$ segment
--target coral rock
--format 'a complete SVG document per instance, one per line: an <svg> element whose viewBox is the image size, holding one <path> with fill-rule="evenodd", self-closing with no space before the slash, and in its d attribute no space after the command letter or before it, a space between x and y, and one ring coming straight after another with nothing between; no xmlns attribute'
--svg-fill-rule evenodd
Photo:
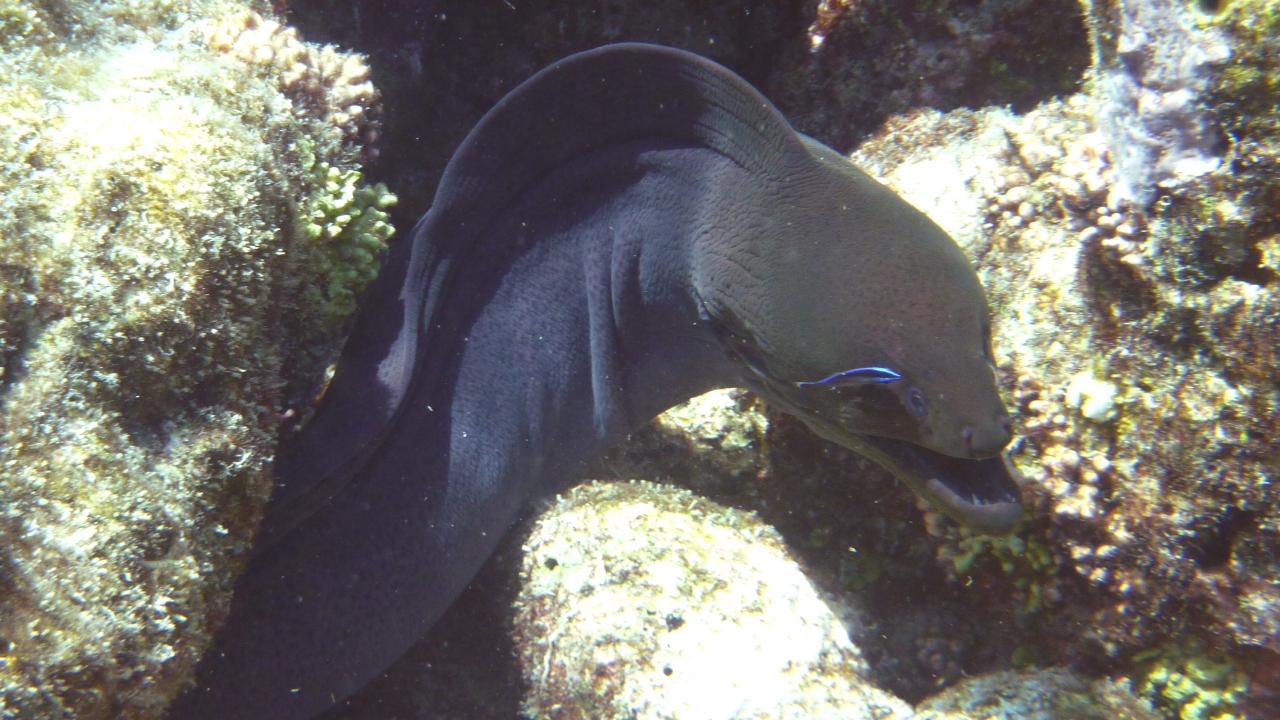
<svg viewBox="0 0 1280 720"><path fill-rule="evenodd" d="M803 574L774 531L753 517L670 487L640 482L582 485L566 495L538 521L526 544L516 622L518 650L530 692L525 711L538 718L904 718L910 714L906 704L870 685L864 676L866 666L838 616Z"/></svg>
<svg viewBox="0 0 1280 720"><path fill-rule="evenodd" d="M912 720L1158 720L1159 716L1144 702L1135 696L1122 684L1104 680L1090 682L1063 667L1043 670L994 673L965 680L918 705Z"/></svg>
<svg viewBox="0 0 1280 720"><path fill-rule="evenodd" d="M360 144L334 135L325 120L296 115L273 50L232 56L201 43L197 23L239 12L243 4L226 2L41 2L0 0L0 441L0 714L6 717L155 718L189 678L225 610L272 481L268 470L285 399L317 380L336 346L341 320L308 302L304 290L351 271L351 261L323 263L292 232L315 189L314 168L324 162L351 173ZM339 72L316 92L347 107L357 103L341 87L367 82L347 55ZM319 52L290 35L277 49Z"/></svg>

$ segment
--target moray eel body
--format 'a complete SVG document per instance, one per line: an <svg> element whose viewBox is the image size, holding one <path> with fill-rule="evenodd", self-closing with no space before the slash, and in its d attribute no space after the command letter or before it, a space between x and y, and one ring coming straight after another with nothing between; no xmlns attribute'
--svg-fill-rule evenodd
<svg viewBox="0 0 1280 720"><path fill-rule="evenodd" d="M424 634L467 584L530 499L559 489L588 461L669 406L716 387L745 386L799 417L821 435L872 457L957 519L990 532L1006 531L1021 515L1018 487L1001 452L1011 436L990 363L988 309L980 282L955 242L920 213L831 150L794 132L769 102L731 71L695 55L657 46L622 44L575 55L536 74L491 110L454 154L431 207L405 243L392 248L381 278L370 288L329 390L300 441L276 461L280 483L222 633L199 667L199 687L179 699L170 713L176 719L307 718L342 700L383 670Z"/></svg>

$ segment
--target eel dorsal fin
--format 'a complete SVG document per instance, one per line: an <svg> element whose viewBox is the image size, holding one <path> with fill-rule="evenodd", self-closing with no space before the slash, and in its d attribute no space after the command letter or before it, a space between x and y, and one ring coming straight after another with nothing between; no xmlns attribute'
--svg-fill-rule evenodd
<svg viewBox="0 0 1280 720"><path fill-rule="evenodd" d="M747 169L772 177L781 172L789 153L803 149L798 138L774 106L743 79L711 61L683 50L638 43L620 43L577 54L544 68L493 107L467 137L446 168L434 204L444 210L441 222L464 222L479 208L489 208L521 194L528 186L554 168L598 148L635 139L660 138L705 146L726 156Z"/></svg>
<svg viewBox="0 0 1280 720"><path fill-rule="evenodd" d="M776 108L744 80L716 63L686 51L640 43L620 43L577 54L544 68L498 102L469 133L445 169L430 211L418 222L411 234L388 253L381 276L366 292L358 318L322 404L293 448L277 460L279 484L259 539L259 552L297 525L350 481L380 444L416 383L432 383L434 368L424 367L421 355L433 341L433 319L447 309L452 270L506 250L485 243L511 243L515 239L486 237L487 228L533 186L558 167L605 147L638 140L662 140L710 148L766 181L784 178L791 163L807 155L806 148Z"/></svg>

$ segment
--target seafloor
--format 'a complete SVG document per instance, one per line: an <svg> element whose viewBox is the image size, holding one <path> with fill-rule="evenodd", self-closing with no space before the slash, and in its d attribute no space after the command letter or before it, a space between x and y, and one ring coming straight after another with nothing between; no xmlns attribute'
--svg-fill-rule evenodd
<svg viewBox="0 0 1280 720"><path fill-rule="evenodd" d="M644 675L672 669L654 659L700 631L710 654L676 655L775 687L714 639L798 635L792 615L823 629L812 659L770 651L792 681L774 709L712 710L722 717L1280 718L1280 444L1280 3L1275 0L651 0L122 1L116 2L0 1L0 717L155 718L183 686L221 617L269 489L274 444L303 420L379 251L424 210L451 150L491 104L540 67L571 53L615 41L658 42L699 52L736 70L770 97L799 130L830 144L932 216L970 254L991 299L999 382L1017 421L1011 456L1025 477L1026 521L1008 538L973 534L917 501L887 473L743 392L724 392L666 414L587 470L583 479L658 481L696 493L638 485L591 485L533 510L446 617L395 668L325 718L704 717ZM603 626L587 596L651 610L651 621ZM703 580L672 596L649 580L658 568ZM777 571L765 577L734 566L748 556ZM762 589L755 603L736 590L745 582ZM600 518L631 517L627 534Z"/></svg>

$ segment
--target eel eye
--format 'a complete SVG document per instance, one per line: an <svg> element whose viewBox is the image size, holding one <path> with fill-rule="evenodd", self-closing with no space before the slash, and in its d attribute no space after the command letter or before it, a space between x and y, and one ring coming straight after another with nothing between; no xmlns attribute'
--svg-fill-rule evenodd
<svg viewBox="0 0 1280 720"><path fill-rule="evenodd" d="M905 395L906 403L910 411L918 417L923 417L927 415L929 411L929 405L924 392L916 386L912 386L907 391Z"/></svg>

